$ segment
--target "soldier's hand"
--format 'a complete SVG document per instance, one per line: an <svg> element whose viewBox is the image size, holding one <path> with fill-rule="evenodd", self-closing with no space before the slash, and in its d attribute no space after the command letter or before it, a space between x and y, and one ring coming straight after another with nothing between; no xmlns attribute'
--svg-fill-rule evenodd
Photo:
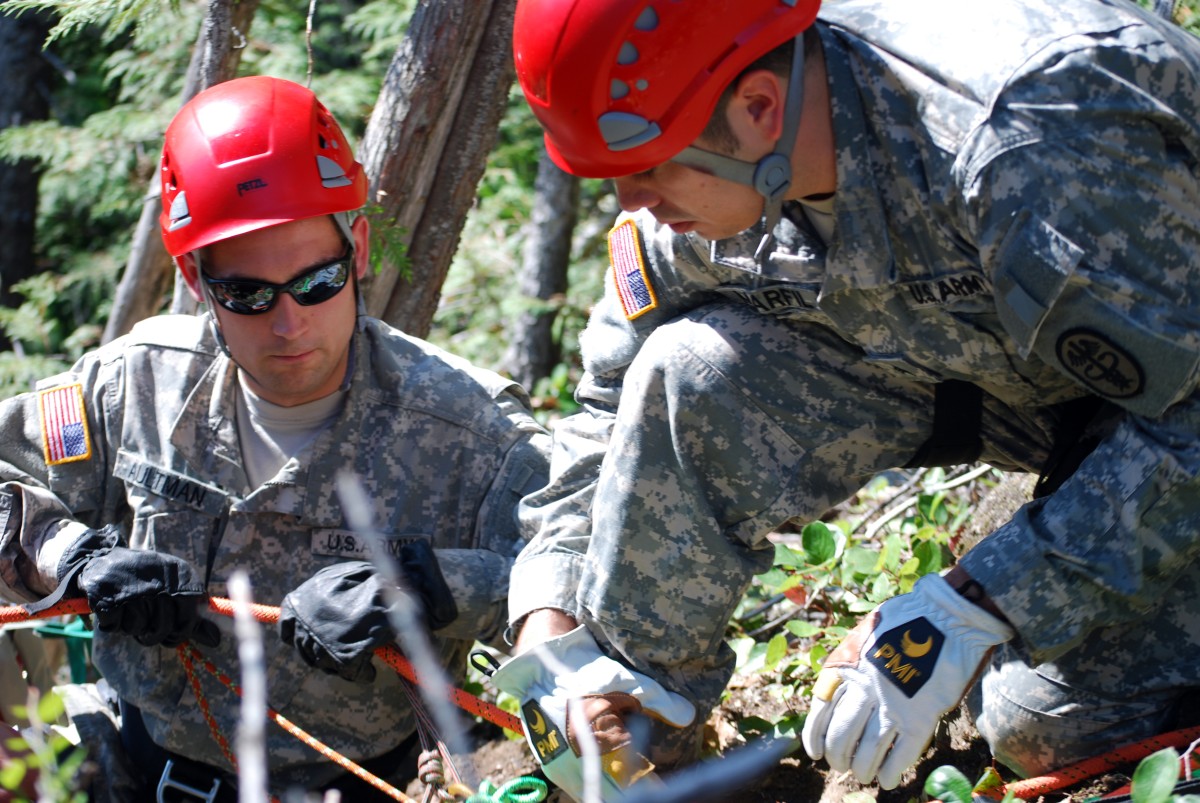
<svg viewBox="0 0 1200 803"><path fill-rule="evenodd" d="M371 662L375 649L396 639L389 611L392 599L398 604L414 606L419 618L435 631L453 622L457 615L456 605L439 567L433 550L424 540L402 546L399 557L404 587L389 591L372 564L364 561L342 563L322 569L287 595L282 602L279 629L280 638L295 649L306 664L354 682L370 683L377 673Z"/></svg>
<svg viewBox="0 0 1200 803"><path fill-rule="evenodd" d="M884 790L897 786L904 770L916 763L931 739L939 719L960 701L993 647L1014 637L1012 627L960 596L943 578L931 574L918 581L912 593L889 599L863 620L826 660L813 689L813 702L803 729L803 746L814 760L824 757L834 770L851 770L860 782L869 783L876 777Z"/></svg>
<svg viewBox="0 0 1200 803"><path fill-rule="evenodd" d="M600 759L601 796L604 801L621 800L625 789L652 771L653 766L634 746L627 725L628 717L644 713L675 727L689 726L695 716L695 706L680 695L670 692L648 676L631 670L603 654L584 625L510 659L491 676L495 686L521 701L520 714L529 745L548 779L577 801L583 798L584 769L581 757L587 750L583 740L594 739Z"/></svg>
<svg viewBox="0 0 1200 803"><path fill-rule="evenodd" d="M59 564L57 590L49 598L25 607L31 612L41 611L65 597L85 596L102 632L123 632L146 646L174 646L189 640L211 648L219 643L220 637L216 624L202 615L207 605L207 594L203 583L187 561L166 553L120 547L120 536L117 527L109 526L99 530L86 529L64 554Z"/></svg>

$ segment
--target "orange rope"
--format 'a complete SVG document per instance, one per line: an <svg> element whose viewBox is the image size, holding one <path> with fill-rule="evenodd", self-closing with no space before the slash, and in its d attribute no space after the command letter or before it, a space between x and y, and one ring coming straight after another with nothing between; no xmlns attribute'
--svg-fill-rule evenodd
<svg viewBox="0 0 1200 803"><path fill-rule="evenodd" d="M474 716L479 716L498 726L518 734L523 734L523 727L519 718L480 698L456 687L450 687L451 701ZM85 599L72 599L63 601L44 611L31 615L21 606L0 607L0 625L71 614L81 615L88 614L90 610ZM420 683L411 664L395 646L386 645L376 650L376 654L399 674L411 682ZM275 623L279 620L280 611L278 607L259 604L251 604L252 615L260 622ZM213 597L209 599L209 609L225 616L233 616L232 602L225 598Z"/></svg>
<svg viewBox="0 0 1200 803"><path fill-rule="evenodd" d="M416 801L352 761L343 756L268 706L267 716L286 731L329 760L402 803L416 803ZM198 661L225 686L241 698L242 689L218 667L188 643L180 645L177 649L189 673L189 678L214 737L229 760L236 766L236 760L229 750L227 741L220 733L217 725L209 710L194 670L192 660Z"/></svg>
<svg viewBox="0 0 1200 803"><path fill-rule="evenodd" d="M20 605L0 607L0 625L22 622L34 619L47 618L66 615L83 615L91 612L86 599L71 599L62 601L51 607L36 614L30 614Z"/></svg>
<svg viewBox="0 0 1200 803"><path fill-rule="evenodd" d="M1129 764L1167 747L1178 748L1187 746L1200 737L1200 727L1193 727L1163 734L1125 745L1103 754L1079 762L1039 777L1015 782L983 791L981 794L993 799L1001 799L1010 791L1018 798L1032 798L1103 774L1122 765Z"/></svg>
<svg viewBox="0 0 1200 803"><path fill-rule="evenodd" d="M518 734L523 734L522 724L519 718L480 698L456 687L451 687L448 692L452 702L469 713L486 719L494 724ZM375 650L375 654L391 667L400 675L411 682L420 684L413 666L396 647L391 645L385 645ZM270 623L277 622L280 614L280 608L258 604L253 604L251 608L253 616L260 621ZM214 597L209 600L211 610L224 615L232 616L232 602L227 599Z"/></svg>

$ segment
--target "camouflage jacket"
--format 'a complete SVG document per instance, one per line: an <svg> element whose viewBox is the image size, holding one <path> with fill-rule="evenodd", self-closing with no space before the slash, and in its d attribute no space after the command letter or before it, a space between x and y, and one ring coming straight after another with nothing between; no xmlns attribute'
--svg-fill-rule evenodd
<svg viewBox="0 0 1200 803"><path fill-rule="evenodd" d="M581 340L587 374L577 393L586 409L556 426L551 486L521 507L533 539L514 567L512 621L541 606L578 612L575 592L587 559L591 511L625 505L623 498L592 498L628 367L654 329L697 307L722 300L748 305L767 317L820 323L860 350L863 358L920 381L967 380L1013 411L1015 439L992 458L1002 467L1037 471L1046 455L1047 405L1094 393L1124 408L1123 423L1056 493L1027 507L964 558L965 567L989 590L1037 659L1062 655L1098 626L1132 621L1149 611L1200 553L1199 405L1200 348L1200 41L1121 0L1023 0L982 6L946 0L896 4L869 0L827 1L817 24L829 76L837 166L834 234L827 246L794 208L775 229L775 252L761 265L753 257L761 229L718 242L673 233L645 211L621 217L609 238L615 265ZM774 521L757 518L726 534L760 550ZM675 574L641 583L656 595L671 595L689 579ZM854 474L854 465L812 467L812 477ZM741 568L730 565L729 589L744 588ZM841 501L814 487L813 503ZM790 511L813 518L823 509Z"/></svg>
<svg viewBox="0 0 1200 803"><path fill-rule="evenodd" d="M185 558L205 580L211 596L226 597L228 576L237 568L248 572L256 602L272 605L318 570L339 561L365 559L363 538L349 531L334 485L339 472L352 471L363 484L376 528L390 541L430 539L460 612L456 622L436 634L435 645L452 677L461 677L465 652L475 639L494 640L503 628L508 574L520 544L515 511L521 495L545 482L549 438L531 416L523 389L372 319L363 319L355 337L352 379L342 413L318 439L304 464L293 457L269 483L249 488L235 424L236 368L218 347L203 317L163 316L143 321L128 335L82 358L70 371L39 383L37 390L0 403L0 594L15 602L37 599L55 573L40 550L65 521L95 527L118 522L132 548L161 550ZM382 665L373 684L355 684L307 667L271 630L264 634L270 706L351 759L376 756L396 746L415 729L414 716L395 672ZM226 766L174 649L140 647L132 638L96 632L93 661L117 693L141 709L152 737L166 748L213 765ZM272 779L307 785L341 770L277 727L268 731ZM199 671L204 696L226 738L233 739L240 700L207 672ZM238 662L231 620L216 616L223 640L210 654L220 669L237 678ZM56 405L86 412L53 417Z"/></svg>

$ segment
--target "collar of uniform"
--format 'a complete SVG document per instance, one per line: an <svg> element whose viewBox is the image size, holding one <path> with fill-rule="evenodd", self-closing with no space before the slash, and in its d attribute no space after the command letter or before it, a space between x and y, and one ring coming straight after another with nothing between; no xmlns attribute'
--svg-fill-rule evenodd
<svg viewBox="0 0 1200 803"><path fill-rule="evenodd" d="M831 107L837 167L837 188L834 203L835 225L834 238L826 257L826 274L822 295L853 288L875 288L895 282L896 271L888 236L883 206L876 188L868 144L870 139L849 53L836 30L818 20L817 28L820 35L830 87Z"/></svg>

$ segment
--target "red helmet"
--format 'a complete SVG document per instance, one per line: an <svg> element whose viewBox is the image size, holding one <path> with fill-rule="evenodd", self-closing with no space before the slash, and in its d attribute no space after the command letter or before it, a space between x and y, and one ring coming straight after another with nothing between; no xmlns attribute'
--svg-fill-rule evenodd
<svg viewBox="0 0 1200 803"><path fill-rule="evenodd" d="M160 224L167 251L176 257L220 240L302 218L358 209L366 200L368 180L337 122L309 89L284 79L256 76L225 81L198 94L179 111L166 131L160 171L163 209Z"/></svg>
<svg viewBox="0 0 1200 803"><path fill-rule="evenodd" d="M514 54L518 79L528 101L545 130L546 145L551 158L567 172L586 177L615 177L642 171L672 159L703 132L724 88L755 60L810 27L816 16L821 0L706 0L697 3L674 0L518 0L514 25Z"/></svg>

